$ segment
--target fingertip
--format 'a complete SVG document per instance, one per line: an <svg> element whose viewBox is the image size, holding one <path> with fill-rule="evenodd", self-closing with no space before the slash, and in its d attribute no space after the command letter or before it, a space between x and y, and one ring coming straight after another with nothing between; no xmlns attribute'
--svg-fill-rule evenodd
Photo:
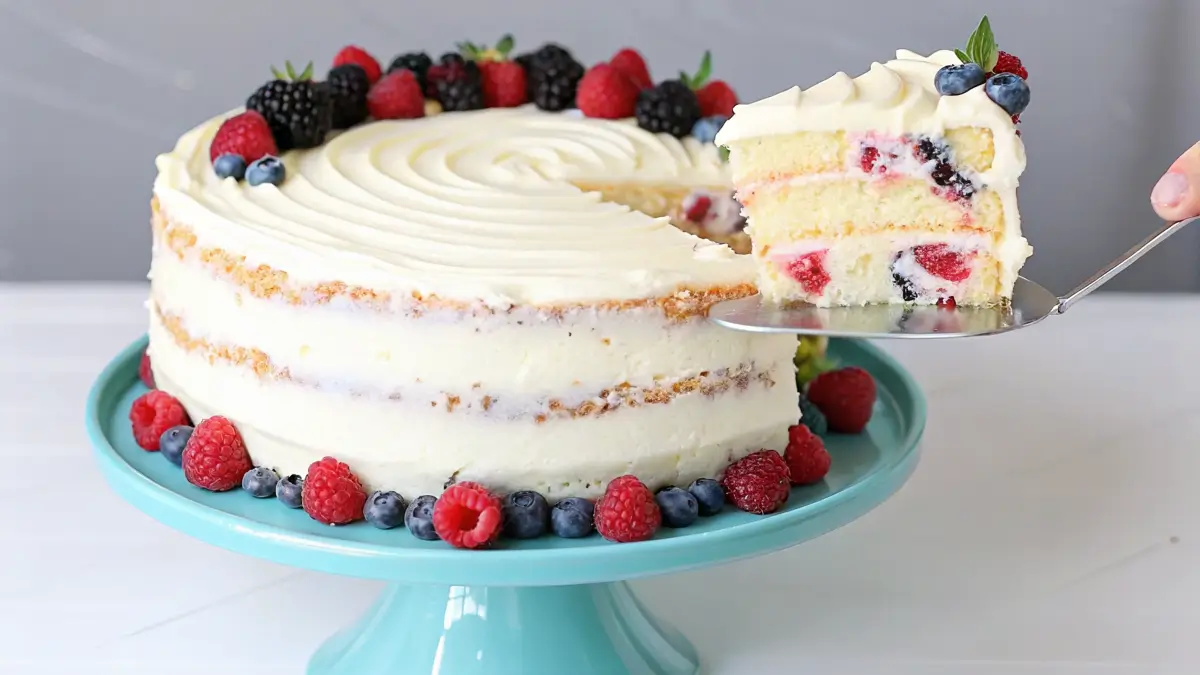
<svg viewBox="0 0 1200 675"><path fill-rule="evenodd" d="M1176 160L1155 186L1151 194L1151 204L1158 215L1166 220L1179 220L1200 215L1200 142L1198 142Z"/></svg>
<svg viewBox="0 0 1200 675"><path fill-rule="evenodd" d="M1195 197L1188 175L1174 168L1161 177L1152 191L1150 201L1156 213L1165 220L1176 220L1196 214L1188 212L1200 208Z"/></svg>

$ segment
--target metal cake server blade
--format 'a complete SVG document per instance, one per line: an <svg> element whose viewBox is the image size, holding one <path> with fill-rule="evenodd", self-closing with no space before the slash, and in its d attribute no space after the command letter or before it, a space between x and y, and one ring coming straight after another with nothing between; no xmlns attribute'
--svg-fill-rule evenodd
<svg viewBox="0 0 1200 675"><path fill-rule="evenodd" d="M709 319L722 326L740 331L871 339L888 338L956 338L999 334L1033 325L1052 315L1064 313L1069 307L1107 282L1175 233L1200 218L1191 218L1166 225L1133 247L1065 296L1060 297L1038 284L1023 277L1017 280L1010 306L990 308L895 305L876 305L823 308L807 305L781 307L763 302L758 295L714 304L709 311Z"/></svg>

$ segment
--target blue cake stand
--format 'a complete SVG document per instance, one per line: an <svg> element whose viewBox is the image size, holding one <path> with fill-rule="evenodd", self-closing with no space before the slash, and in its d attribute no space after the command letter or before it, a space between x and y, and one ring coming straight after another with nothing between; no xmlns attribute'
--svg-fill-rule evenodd
<svg viewBox="0 0 1200 675"><path fill-rule="evenodd" d="M908 374L887 355L865 342L833 341L830 353L843 363L862 366L873 374L879 385L878 403L867 433L826 438L834 465L823 484L794 489L786 508L769 516L755 516L731 509L682 530L663 530L648 542L615 545L596 536L573 541L549 537L501 545L488 551L458 551L441 542L418 541L402 528L385 531L360 523L331 529L271 499L259 501L240 491L213 494L187 484L181 471L158 454L141 450L133 441L127 415L132 401L144 391L135 374L145 339L130 345L106 367L94 385L87 402L86 423L100 468L114 489L131 504L169 526L220 547L301 568L389 582L379 599L358 622L330 638L310 659L309 675L692 675L701 671L696 651L683 636L650 614L626 585L629 579L694 569L784 549L854 521L894 493L914 470L925 419L924 398Z"/></svg>

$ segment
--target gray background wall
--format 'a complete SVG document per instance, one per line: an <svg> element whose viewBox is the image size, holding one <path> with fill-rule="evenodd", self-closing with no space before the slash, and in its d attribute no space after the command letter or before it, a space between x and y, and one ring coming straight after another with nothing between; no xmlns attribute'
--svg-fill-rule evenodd
<svg viewBox="0 0 1200 675"><path fill-rule="evenodd" d="M148 204L156 154L169 149L178 135L194 123L237 105L269 76L269 64L314 60L323 71L339 46L358 42L383 59L420 47L437 54L463 39L488 42L510 31L526 49L550 39L564 43L589 65L627 44L641 48L657 78L694 67L704 49L713 48L717 74L735 85L744 100L765 96L794 84L808 85L840 69L856 74L901 47L923 52L962 45L984 11L989 13L1001 44L1020 55L1030 69L1033 103L1022 124L1031 162L1020 191L1026 231L1036 250L1026 274L1062 292L1158 225L1146 202L1149 190L1171 160L1200 136L1200 65L1195 46L1200 0L828 0L817 2L774 0L492 0L205 0L0 0L0 280L134 280L143 278L148 258ZM1112 289L1200 291L1200 231L1184 232L1113 282Z"/></svg>

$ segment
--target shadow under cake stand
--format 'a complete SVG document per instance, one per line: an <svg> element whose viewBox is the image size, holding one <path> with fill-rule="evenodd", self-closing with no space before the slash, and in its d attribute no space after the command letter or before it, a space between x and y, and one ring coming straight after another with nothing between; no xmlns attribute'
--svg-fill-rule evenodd
<svg viewBox="0 0 1200 675"><path fill-rule="evenodd" d="M131 402L146 390L136 376L145 338L130 345L107 366L94 384L87 403L86 424L99 466L114 490L134 506L167 525L217 546L299 568L389 582L379 598L360 620L333 636L310 658L309 675L498 675L692 675L701 671L695 648L678 632L654 617L631 592L626 580L698 568L769 553L801 543L855 520L891 496L915 469L925 418L925 399L909 375L887 355L865 342L833 340L829 353L844 364L864 367L877 379L879 396L868 431L855 436L830 435L825 439L833 459L832 470L821 485L793 488L788 504L774 515L754 516L731 508L679 531L663 528L651 541L615 545L597 536L572 540L547 537L516 542L502 540L496 549L483 551L456 550L441 542L419 541L402 528L384 531L361 522L341 527L324 526L272 499L257 500L241 490L214 494L188 485L180 469L155 452L141 451L132 438L128 416Z"/></svg>

